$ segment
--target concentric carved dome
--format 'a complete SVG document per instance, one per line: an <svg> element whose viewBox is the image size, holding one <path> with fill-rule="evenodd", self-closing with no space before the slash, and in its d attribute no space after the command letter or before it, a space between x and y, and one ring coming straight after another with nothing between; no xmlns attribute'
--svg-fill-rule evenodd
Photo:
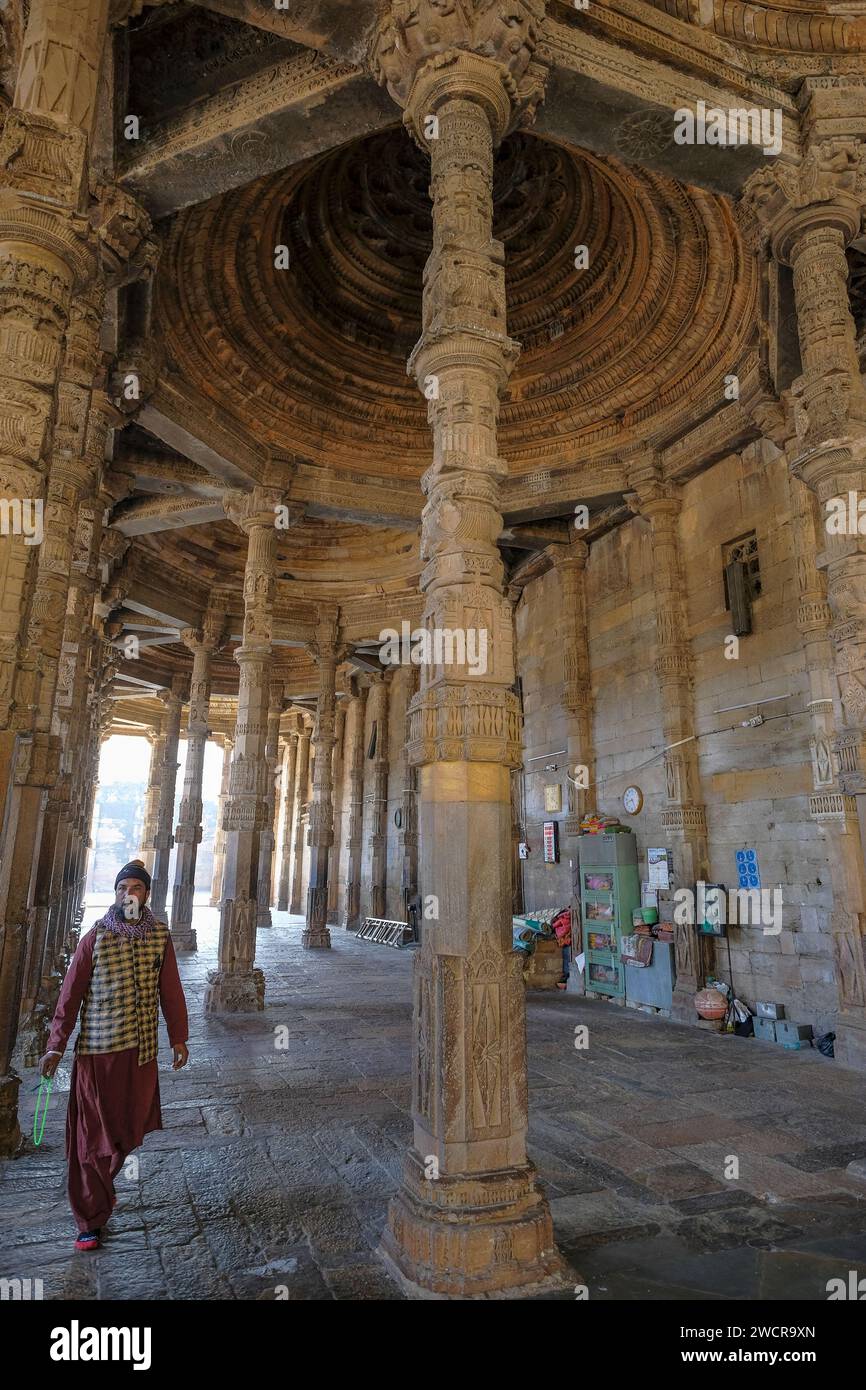
<svg viewBox="0 0 866 1390"><path fill-rule="evenodd" d="M428 165L403 131L396 129L366 139L182 214L175 226L158 297L168 350L178 369L206 394L236 414L264 442L283 452L376 474L420 475L429 460L430 440L424 401L406 373L406 360L421 332L422 271L432 244ZM724 199L520 132L498 152L495 179L495 231L506 247L509 332L523 347L503 408L499 442L515 473L555 456L572 460L614 448L624 425L674 431L680 409L694 415L720 404L724 376L741 358L752 308L754 276ZM288 247L289 269L275 268L275 247ZM588 267L574 253L579 246L587 247Z"/></svg>

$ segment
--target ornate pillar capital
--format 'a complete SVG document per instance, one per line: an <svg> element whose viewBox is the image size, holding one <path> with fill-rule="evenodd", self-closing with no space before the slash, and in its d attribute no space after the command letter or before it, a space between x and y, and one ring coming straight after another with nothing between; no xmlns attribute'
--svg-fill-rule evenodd
<svg viewBox="0 0 866 1390"><path fill-rule="evenodd" d="M579 538L574 538L569 545L554 544L548 547L546 552L556 569L564 575L573 573L578 574L584 570L588 561L590 550L588 543Z"/></svg>
<svg viewBox="0 0 866 1390"><path fill-rule="evenodd" d="M160 249L159 242L152 236L153 226L149 215L141 203L117 184L101 181L93 191L94 200L89 214L91 226L97 241L100 263L106 282L110 288L117 288L143 277L151 278L156 270Z"/></svg>
<svg viewBox="0 0 866 1390"><path fill-rule="evenodd" d="M543 95L543 69L533 61L547 0L515 0L506 7L493 0L390 0L382 4L371 42L369 60L373 74L405 112L405 120L417 141L426 146L428 137L426 123L449 98L483 105L498 142L526 111L534 111Z"/></svg>
<svg viewBox="0 0 866 1390"><path fill-rule="evenodd" d="M279 489L256 486L250 492L234 489L223 494L223 505L227 517L248 536L257 528L275 528L280 508L285 506L285 499Z"/></svg>
<svg viewBox="0 0 866 1390"><path fill-rule="evenodd" d="M813 146L798 166L778 160L755 171L746 181L737 210L741 227L753 250L768 240L775 259L791 265L801 238L816 231L836 231L845 246L859 231L863 210L866 205L866 143L853 139L829 139Z"/></svg>
<svg viewBox="0 0 866 1390"><path fill-rule="evenodd" d="M682 493L679 485L663 478L660 460L656 449L644 448L626 456L628 490L624 495L624 499L633 512L656 523L666 517L675 522L682 508Z"/></svg>

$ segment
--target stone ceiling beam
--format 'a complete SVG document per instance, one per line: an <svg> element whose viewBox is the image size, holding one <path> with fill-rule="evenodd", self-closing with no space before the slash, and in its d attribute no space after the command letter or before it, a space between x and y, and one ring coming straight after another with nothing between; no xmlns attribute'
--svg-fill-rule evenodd
<svg viewBox="0 0 866 1390"><path fill-rule="evenodd" d="M143 202L155 220L297 163L363 135L373 133L395 123L392 103L361 68L304 50L189 106L183 113L157 129L134 150L135 160L120 170L120 185Z"/></svg>
<svg viewBox="0 0 866 1390"><path fill-rule="evenodd" d="M225 515L222 502L187 494L178 496L147 497L123 502L112 519L112 526L124 535L130 537L222 521Z"/></svg>
<svg viewBox="0 0 866 1390"><path fill-rule="evenodd" d="M156 618L167 625L176 626L179 630L197 625L201 617L201 605L193 601L189 601L176 593L169 592L160 584L157 576L153 584L133 578L123 606L147 617Z"/></svg>
<svg viewBox="0 0 866 1390"><path fill-rule="evenodd" d="M306 47L322 50L339 59L360 64L365 57L370 29L376 18L377 0L289 0L288 4L277 8L273 0L198 0L200 7L249 24Z"/></svg>
<svg viewBox="0 0 866 1390"><path fill-rule="evenodd" d="M142 407L137 418L142 427L188 459L233 487L248 487L262 481L267 465L267 451L248 434L236 420L184 382L163 374L150 398Z"/></svg>
<svg viewBox="0 0 866 1390"><path fill-rule="evenodd" d="M205 470L180 455L152 454L138 450L128 450L121 447L112 464L113 471L125 474L133 479L136 490L162 493L182 491L204 497L221 496L224 489L222 483Z"/></svg>
<svg viewBox="0 0 866 1390"><path fill-rule="evenodd" d="M800 152L799 122L794 98L766 79L740 65L737 50L731 45L644 6L632 5L633 15L594 7L592 29L579 15L569 25L547 18L537 56L551 68L536 127L538 133L596 153L655 170L685 182L735 197L751 172L767 162L761 147L754 145L724 147L674 143L674 112L682 107L696 109L698 100L725 109L764 107L782 111L782 153L797 159ZM632 45L646 50L639 56L629 50Z"/></svg>

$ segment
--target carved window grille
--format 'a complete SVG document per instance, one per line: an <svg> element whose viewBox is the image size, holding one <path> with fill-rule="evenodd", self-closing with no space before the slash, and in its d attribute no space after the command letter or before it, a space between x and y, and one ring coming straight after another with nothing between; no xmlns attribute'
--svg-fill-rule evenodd
<svg viewBox="0 0 866 1390"><path fill-rule="evenodd" d="M747 594L750 601L762 595L760 561L756 533L753 531L741 537L729 542L723 546L723 564L725 571L731 563L740 562L743 567ZM730 596L726 573L725 578L725 597L726 607L730 609Z"/></svg>

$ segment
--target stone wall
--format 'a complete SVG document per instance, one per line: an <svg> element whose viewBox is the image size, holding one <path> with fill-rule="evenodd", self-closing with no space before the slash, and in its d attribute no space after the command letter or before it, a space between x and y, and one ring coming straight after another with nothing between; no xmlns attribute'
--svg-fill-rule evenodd
<svg viewBox="0 0 866 1390"><path fill-rule="evenodd" d="M736 889L735 851L743 847L757 850L763 888L783 887L782 933L768 935L760 925L731 927L733 976L737 993L753 1006L757 997L781 1000L794 1020L813 1023L817 1032L832 1026L837 997L826 929L831 887L822 829L809 819L808 797L811 786L807 681L796 619L797 604L787 471L774 445L764 442L721 461L684 487L680 535L695 676L694 694L702 797L707 809L711 878ZM654 674L655 614L649 525L636 518L593 544L587 569L590 662L594 705L593 725L598 787L590 802L634 827L644 877L647 846L666 845L661 825L664 796L663 760L639 767L662 750L661 715ZM532 848L523 870L527 908L557 905L569 897L571 846L561 829L561 864L550 868L542 863L541 824L544 819L564 820L567 801L563 754L549 757L565 747L559 577L551 570L527 586L516 612L518 670L522 678L525 716L526 835ZM753 607L753 633L741 638L736 660L724 656L732 619L725 609L722 546L752 530L757 534L762 590ZM753 708L720 714L726 707L778 696L789 698L762 708L766 723L755 730L738 727ZM643 811L631 820L622 809L621 792L633 781L644 793ZM561 783L563 812L544 815L544 784ZM717 962L720 976L728 978L726 947L721 943ZM534 772L546 762L558 762L557 773Z"/></svg>

